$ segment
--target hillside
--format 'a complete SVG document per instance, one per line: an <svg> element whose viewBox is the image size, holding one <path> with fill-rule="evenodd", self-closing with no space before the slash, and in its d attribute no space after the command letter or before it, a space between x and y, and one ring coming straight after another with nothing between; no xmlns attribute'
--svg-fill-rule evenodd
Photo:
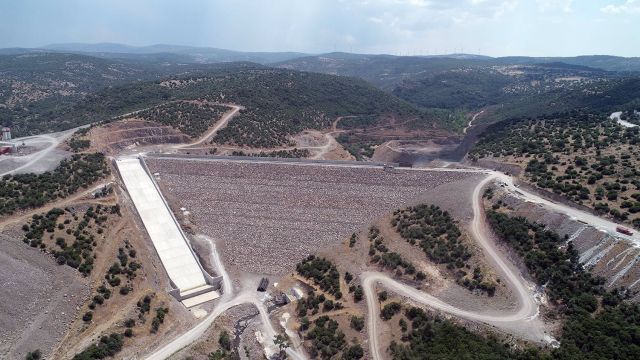
<svg viewBox="0 0 640 360"><path fill-rule="evenodd" d="M277 67L302 71L323 73L344 76L358 77L372 84L385 90L391 90L398 84L406 79L415 79L425 77L432 74L455 69L482 66L488 64L485 60L471 59L439 58L411 57L401 57L389 55L367 55L343 53L331 53L315 56L304 57L274 64Z"/></svg>
<svg viewBox="0 0 640 360"><path fill-rule="evenodd" d="M604 55L585 55L587 56L565 57L516 57L518 56L496 58L496 61L507 64L529 64L552 63L560 62L568 64L590 67L608 71L629 72L640 72L640 57L624 57Z"/></svg>
<svg viewBox="0 0 640 360"><path fill-rule="evenodd" d="M572 84L573 86L555 88L545 92L525 94L528 96L515 97L508 103L495 110L492 116L498 120L522 117L529 117L552 114L570 111L575 109L607 114L620 109L632 109L640 104L640 78L615 78L611 79L598 79L587 82Z"/></svg>
<svg viewBox="0 0 640 360"><path fill-rule="evenodd" d="M640 72L640 58L630 58L611 56L544 57L531 57L517 56L494 58L486 56L462 55L413 56L373 55L342 53L330 53L313 56L300 57L274 64L278 67L304 71L326 73L345 76L357 76L382 88L389 89L404 79L416 79L444 71L465 68L481 68L499 66L527 65L532 66L565 64L574 69L578 69L594 71L629 72Z"/></svg>
<svg viewBox="0 0 640 360"><path fill-rule="evenodd" d="M612 105L619 106L635 101L639 84L631 74L608 72L588 66L600 61L633 61L633 59L605 57L580 57L582 64L560 63L565 58L536 58L516 57L499 59L464 55L449 57L405 57L340 53L304 57L296 53L247 53L216 49L163 45L132 47L116 44L64 44L49 46L47 51L39 49L2 49L0 57L0 124L12 127L16 136L61 130L163 103L170 99L193 99L206 97L210 100L224 102L229 100L211 94L222 90L222 80L200 82L180 87L155 87L145 83L171 78L222 76L222 72L234 72L240 64L224 62L236 59L246 59L261 62L286 59L275 64L283 73L297 71L335 75L350 79L333 79L327 89L339 83L343 92L354 83L383 98L388 96L368 85L364 81L405 101L388 109L378 106L369 109L361 102L372 103L356 94L346 97L352 103L334 106L338 108L357 107L348 111L337 111L340 115L395 113L398 106L431 119L450 131L460 132L469 123L466 114L491 105L493 109L482 117L481 121L492 122L520 116L546 114L578 108L603 109L608 112ZM325 78L314 75L295 75L300 82L289 90L281 80L244 75L224 77L230 99L252 103L259 96L298 108L306 105L301 92L311 91L310 99L320 99L316 106L335 113L333 104L319 88L301 86L306 82L322 84ZM278 133L267 134L274 128L258 130L253 124L261 117L271 116L273 124L291 116L283 106L280 112L257 116L249 110L219 136L225 141L244 146L255 140L266 146L265 137L271 137L270 144L283 144L290 131L281 132L287 125L280 123ZM325 127L329 120L307 113L294 120L310 128ZM278 90L272 94L267 81L276 81ZM257 132L263 135L252 134L239 141L240 132ZM255 106L260 109L273 107L260 100ZM258 86L240 91L242 87L253 82ZM242 66L259 69L260 65L246 63ZM73 51L77 54L58 53L54 51ZM299 131L301 126L293 125L291 131ZM219 62L214 64L202 64L198 62Z"/></svg>
<svg viewBox="0 0 640 360"><path fill-rule="evenodd" d="M177 100L204 100L215 103L234 103L246 107L228 126L218 133L216 141L223 143L259 147L271 147L289 143L288 136L306 129L318 129L329 128L336 117L352 115L392 115L396 117L418 119L418 126L431 126L433 121L410 105L358 79L269 68L249 63L230 63L218 65L215 69L193 75L172 77L163 80L138 82L105 88L84 98L71 106L50 109L45 121L34 122L27 119L19 124L22 132L39 132L59 130L102 120ZM189 133L190 129L181 129ZM377 125L375 120L370 125Z"/></svg>
<svg viewBox="0 0 640 360"><path fill-rule="evenodd" d="M495 58L466 56L448 57L401 57L386 55L365 55L334 53L324 55L299 58L277 64L278 67L307 71L359 77L421 108L445 110L442 122L454 129L461 130L460 124L448 124L446 118L457 118L456 113L460 111L473 111L490 105L500 105L499 110L485 114L483 121L493 122L514 116L549 113L566 110L571 106L581 107L592 104L612 102L612 99L596 99L598 95L620 86L633 87L627 80L635 78L634 74L603 71L600 67L609 68L616 67L601 65L606 60L614 64L633 63L634 59L609 57L547 58L529 58L525 57ZM627 102L614 100L617 104Z"/></svg>
<svg viewBox="0 0 640 360"><path fill-rule="evenodd" d="M602 215L626 222L640 229L640 174L637 169L640 161L640 135L637 127L624 127L604 115L586 112L573 111L549 116L513 120L491 126L471 154L472 159L480 159L484 158L520 166L524 171L524 180L538 187L560 195L571 201L590 208Z"/></svg>
<svg viewBox="0 0 640 360"><path fill-rule="evenodd" d="M178 60L188 63L209 63L245 61L266 64L284 61L308 55L303 53L291 52L246 52L207 47L184 46L176 45L158 44L147 46L132 46L115 43L99 43L95 44L73 43L66 43L62 44L53 44L42 47L43 49L63 52L85 54L93 56L116 59L127 58L132 60L137 59L151 61L159 61L164 58Z"/></svg>
<svg viewBox="0 0 640 360"><path fill-rule="evenodd" d="M106 59L76 54L36 52L23 53L16 50L17 54L0 56L0 125L12 127L16 136L66 129L71 126L49 125L51 116L106 87L162 78L174 74L194 73L216 65L191 65L185 66Z"/></svg>

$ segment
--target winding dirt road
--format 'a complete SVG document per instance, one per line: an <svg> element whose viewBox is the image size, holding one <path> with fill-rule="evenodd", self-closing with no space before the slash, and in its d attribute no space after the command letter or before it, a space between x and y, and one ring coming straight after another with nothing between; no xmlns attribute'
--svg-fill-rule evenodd
<svg viewBox="0 0 640 360"><path fill-rule="evenodd" d="M477 113L473 115L472 119L470 120L468 124L463 130L463 134L466 134L468 130L468 129L472 127L473 123L476 119L479 116L484 113L485 110L482 110Z"/></svg>
<svg viewBox="0 0 640 360"><path fill-rule="evenodd" d="M203 135L197 141L190 143L185 144L181 144L173 146L174 149L187 148L194 146L200 145L206 141L212 138L221 128L226 127L228 123L240 110L244 109L244 107L238 105L232 104L223 104L215 103L211 105L219 105L226 106L232 108L232 110L226 113Z"/></svg>
<svg viewBox="0 0 640 360"><path fill-rule="evenodd" d="M524 279L516 274L515 267L507 265L497 251L489 236L484 219L484 212L481 203L481 190L490 182L498 178L498 174L492 173L480 182L474 189L472 203L474 216L471 225L471 232L487 256L496 266L499 272L507 279L510 286L516 294L518 299L518 308L512 312L484 312L480 313L464 310L451 305L427 293L422 292L392 279L387 274L376 272L367 272L360 275L367 303L368 313L367 321L371 356L374 360L383 359L378 337L379 309L375 287L377 283L399 295L407 297L423 305L463 318L495 326L510 333L535 342L546 342L553 340L544 332L544 324L536 319L538 315L538 306L533 295Z"/></svg>

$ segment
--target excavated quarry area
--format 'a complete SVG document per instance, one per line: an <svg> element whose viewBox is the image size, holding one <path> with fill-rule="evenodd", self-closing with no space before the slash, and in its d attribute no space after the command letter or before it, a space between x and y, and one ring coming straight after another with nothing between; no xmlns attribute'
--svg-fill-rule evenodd
<svg viewBox="0 0 640 360"><path fill-rule="evenodd" d="M457 215L469 217L471 213L471 190L484 175L473 173L422 171L403 169L384 171L382 167L336 165L331 163L239 161L231 159L183 157L160 157L148 156L145 161L174 209L182 209L179 215L189 222L194 231L208 236L216 241L225 264L231 271L280 276L292 272L298 262L306 256L339 243L353 232L364 229L375 220L396 209L421 203L436 203Z"/></svg>

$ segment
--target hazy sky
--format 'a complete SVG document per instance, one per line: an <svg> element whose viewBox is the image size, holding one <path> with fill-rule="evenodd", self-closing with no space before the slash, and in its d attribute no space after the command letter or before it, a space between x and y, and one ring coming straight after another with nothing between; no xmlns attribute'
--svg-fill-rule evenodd
<svg viewBox="0 0 640 360"><path fill-rule="evenodd" d="M0 0L0 47L35 47L47 44L69 42L115 42L133 45L168 44L206 46L249 51L294 51L311 52L348 51L364 53L427 54L462 52L499 56L507 55L560 56L587 54L607 54L627 56L640 56L640 0L225 0Z"/></svg>

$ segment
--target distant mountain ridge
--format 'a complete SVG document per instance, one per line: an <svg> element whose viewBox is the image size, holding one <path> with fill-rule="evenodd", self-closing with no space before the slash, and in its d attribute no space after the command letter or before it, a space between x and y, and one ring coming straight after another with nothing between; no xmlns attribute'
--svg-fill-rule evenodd
<svg viewBox="0 0 640 360"><path fill-rule="evenodd" d="M170 58L168 54L178 55L175 60L186 62L205 63L246 61L265 64L284 61L303 56L308 56L308 54L293 52L246 52L223 49L208 47L200 47L176 45L158 44L146 46L133 46L115 43L101 43L95 44L73 43L66 44L52 44L41 47L42 49L63 52L81 53L100 57L111 58L122 58L133 59L132 55L138 55L138 59L147 59L151 61L158 60L158 57Z"/></svg>
<svg viewBox="0 0 640 360"><path fill-rule="evenodd" d="M612 56L548 57L509 57L495 58L470 54L459 54L420 56L403 56L347 53L338 52L316 55L297 53L253 53L211 48L168 45L163 44L139 47L110 43L97 44L55 44L40 48L0 48L0 122L26 134L56 129L60 123L52 124L52 115L69 111L88 114L78 110L88 99L113 87L132 86L128 94L134 99L140 96L142 83L175 77L196 76L230 67L253 67L336 75L350 79L339 79L351 84L363 80L379 89L437 117L439 122L449 129L460 132L468 122L464 114L490 106L501 106L488 115L498 120L527 113L535 114L567 110L567 106L597 108L604 111L611 105L620 106L637 102L640 85L635 79L640 79L640 58L625 58ZM326 78L309 75L305 81L316 82ZM246 92L254 91L248 82ZM366 98L357 98L358 105ZM284 86L277 91L288 92Z"/></svg>
<svg viewBox="0 0 640 360"><path fill-rule="evenodd" d="M422 60L452 59L460 61L480 62L485 64L521 64L561 63L584 66L610 71L640 72L640 57L624 57L608 55L586 55L571 57L542 57L516 56L494 57L483 55L460 53L436 55L412 56L400 56L384 54L362 54L338 52L319 54L312 54L297 52L254 52L240 51L216 48L165 44L157 44L145 46L135 46L116 43L103 42L105 43L69 43L51 44L36 48L23 48L17 47L0 49L0 55L12 55L31 52L61 52L76 53L105 58L135 60L153 62L164 61L168 62L205 63L246 61L264 64L277 64L286 67L296 60L318 58L363 62L371 61L394 60L401 62L418 62Z"/></svg>

